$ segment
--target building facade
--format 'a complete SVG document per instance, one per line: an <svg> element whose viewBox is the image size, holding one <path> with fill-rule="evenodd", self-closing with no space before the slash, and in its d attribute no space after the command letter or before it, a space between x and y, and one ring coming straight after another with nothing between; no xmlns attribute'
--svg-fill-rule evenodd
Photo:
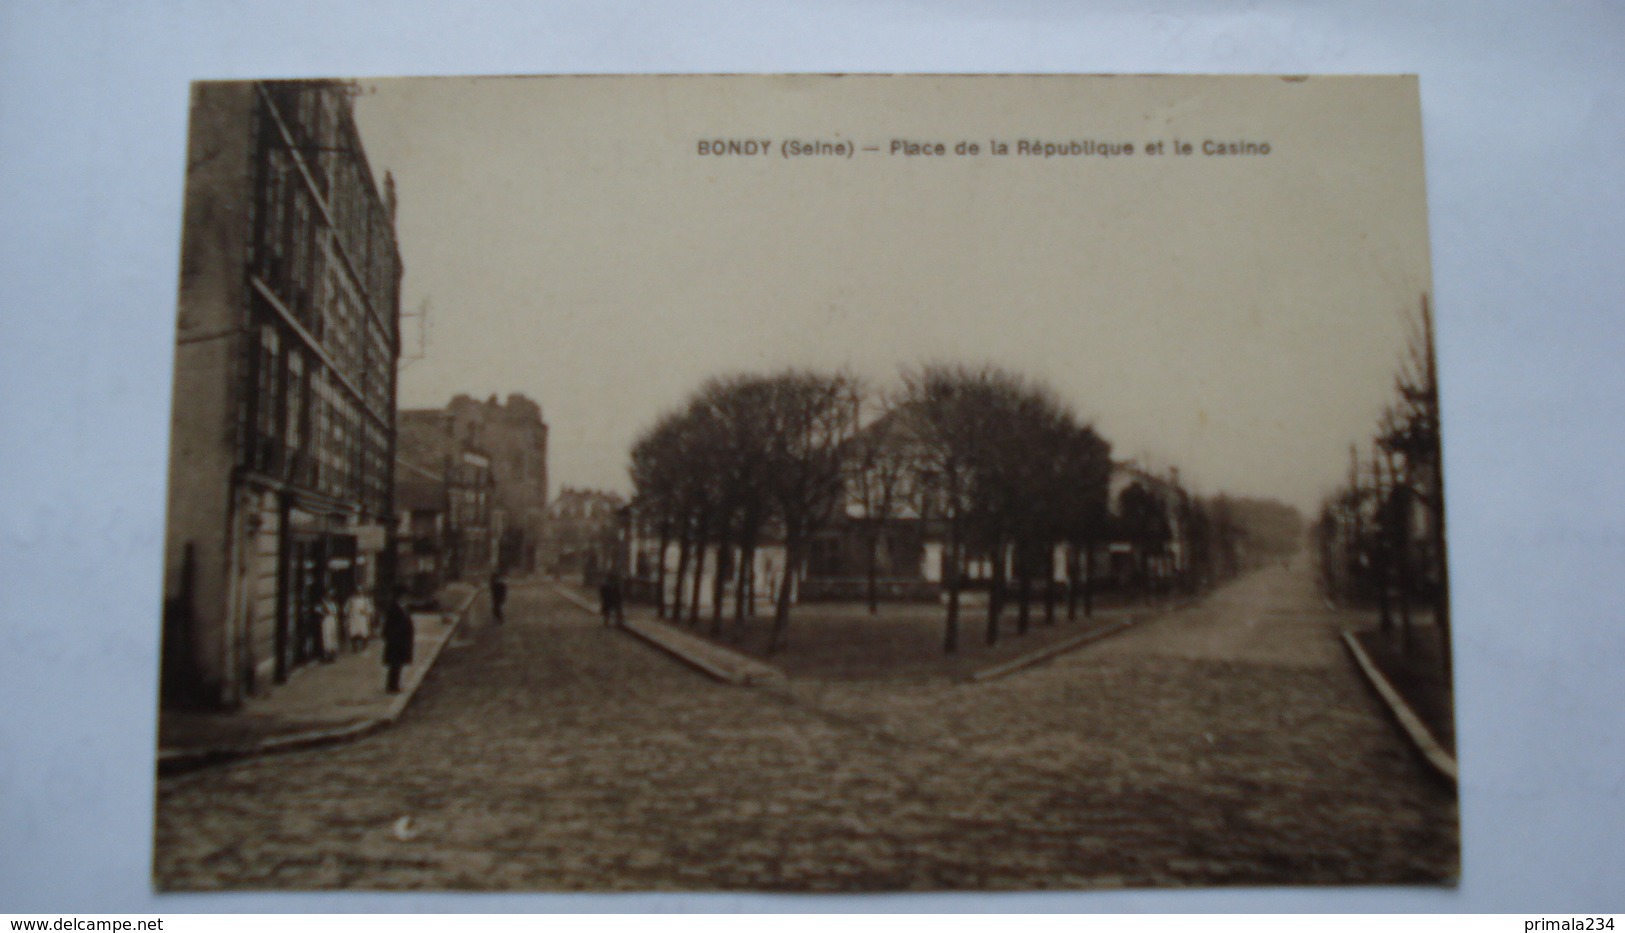
<svg viewBox="0 0 1625 933"><path fill-rule="evenodd" d="M565 487L548 507L543 562L547 571L555 575L580 575L594 584L605 574L616 569L621 553L625 498L612 492Z"/></svg>
<svg viewBox="0 0 1625 933"><path fill-rule="evenodd" d="M420 579L417 586L434 588L456 579L478 580L499 569L499 543L507 525L507 514L499 498L491 454L472 439L478 434L447 409L401 411L399 417L397 483L408 477L433 476L438 485L441 514L438 542L438 576L427 584Z"/></svg>
<svg viewBox="0 0 1625 933"><path fill-rule="evenodd" d="M903 469L895 479L879 481L858 475L861 465L847 475L844 506L813 540L801 589L805 600L857 601L867 596L871 575L880 600L934 600L940 598L946 580L949 531L944 506L928 480L922 483ZM1121 591L1171 588L1192 571L1187 515L1192 501L1179 485L1177 471L1164 478L1129 462L1113 462L1109 476L1107 510L1099 541L1088 548L1055 543L1048 560L1048 581L1061 587L1086 574L1092 588ZM957 575L961 585L969 590L986 589L995 578L995 555L966 546ZM1013 547L1002 553L1005 580L1015 580L1017 558ZM907 432L897 432L895 443L907 445ZM1040 569L1036 582L1043 586L1046 574ZM911 460L906 451L899 462Z"/></svg>
<svg viewBox="0 0 1625 933"><path fill-rule="evenodd" d="M396 539L397 556L396 565L397 579L414 598L421 600L431 597L447 579L447 491L444 475L396 457L395 487Z"/></svg>
<svg viewBox="0 0 1625 933"><path fill-rule="evenodd" d="M349 87L339 82L201 82L194 89L188 152L168 510L163 681L166 702L229 706L282 680L317 653L313 606L328 591L373 590L388 580L386 537L392 521L394 423L401 261L395 238L393 181L376 185L353 120Z"/></svg>
<svg viewBox="0 0 1625 933"><path fill-rule="evenodd" d="M441 464L466 448L481 451L489 460L493 498L490 507L496 526L492 557L494 564L505 572L529 573L538 569L548 506L547 473L548 428L539 405L523 395L511 394L502 402L494 395L482 402L465 395L456 395L444 409L411 409L399 413L404 444L411 444L420 465L432 460Z"/></svg>
<svg viewBox="0 0 1625 933"><path fill-rule="evenodd" d="M465 446L448 464L446 476L447 502L447 555L446 570L449 578L473 580L482 578L497 569L497 547L505 522L505 513L495 502L495 486L490 457L486 452Z"/></svg>

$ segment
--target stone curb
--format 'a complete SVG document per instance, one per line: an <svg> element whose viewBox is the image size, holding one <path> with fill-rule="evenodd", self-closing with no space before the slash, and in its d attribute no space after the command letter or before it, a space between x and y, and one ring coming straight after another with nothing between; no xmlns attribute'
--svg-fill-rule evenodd
<svg viewBox="0 0 1625 933"><path fill-rule="evenodd" d="M1345 630L1340 634L1345 646L1372 687L1389 710L1402 732L1432 770L1449 782L1452 788L1458 787L1458 770L1456 761L1440 744L1421 720L1377 667L1355 637L1353 632Z"/></svg>
<svg viewBox="0 0 1625 933"><path fill-rule="evenodd" d="M1125 618L1110 626L1089 631L1018 657L971 673L967 679L972 682L979 683L1001 678L1040 664L1078 648L1126 630L1134 625L1132 618Z"/></svg>
<svg viewBox="0 0 1625 933"><path fill-rule="evenodd" d="M278 736L247 744L199 749L159 750L156 770L160 776L169 776L223 763L269 754L309 749L358 739L390 726L400 718L440 654L452 639L483 588L478 588L452 612L455 617L444 639L432 648L422 663L412 665L401 692L383 714L340 726Z"/></svg>
<svg viewBox="0 0 1625 933"><path fill-rule="evenodd" d="M1199 605L1203 597L1184 596L1161 606L1142 606L1132 609L1112 610L1122 612L1121 618L1115 625L1086 632L1064 641L971 673L967 680L978 683L1000 678L1039 664L1080 647L1119 633L1138 624Z"/></svg>
<svg viewBox="0 0 1625 933"><path fill-rule="evenodd" d="M601 615L600 608L566 586L558 583L552 583L552 589L559 595L579 608L596 616Z"/></svg>
<svg viewBox="0 0 1625 933"><path fill-rule="evenodd" d="M747 671L728 668L696 652L688 651L681 641L664 637L664 633L642 621L628 621L624 627L629 633L683 663L720 682L733 686L747 687L767 678L753 675Z"/></svg>
<svg viewBox="0 0 1625 933"><path fill-rule="evenodd" d="M786 675L772 666L673 629L663 623L646 620L628 620L621 628L635 637L715 680L734 686L750 686L783 681ZM572 604L596 616L600 611L599 607L564 586L555 584L554 589ZM691 638L702 643L706 652L692 651L685 642ZM724 665L708 655L718 655L734 663Z"/></svg>

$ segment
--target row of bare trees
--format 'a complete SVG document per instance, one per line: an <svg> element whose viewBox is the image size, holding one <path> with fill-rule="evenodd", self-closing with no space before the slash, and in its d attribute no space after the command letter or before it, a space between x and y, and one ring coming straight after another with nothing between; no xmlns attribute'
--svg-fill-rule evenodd
<svg viewBox="0 0 1625 933"><path fill-rule="evenodd" d="M846 375L788 371L766 376L735 376L710 380L680 409L665 415L636 441L630 457L638 511L658 530L661 557L657 562L657 610L678 619L686 609L690 621L698 621L708 552L718 565L711 568L713 633L721 633L727 583L735 580L735 621L741 625L756 595L755 553L769 529L783 539L786 567L776 596L770 651L782 645L793 598L793 568L799 567L815 534L833 514L842 497L844 470L862 391L858 381ZM665 554L674 539L679 547L673 604L666 606Z"/></svg>
<svg viewBox="0 0 1625 933"><path fill-rule="evenodd" d="M913 435L912 461L923 491L947 528L943 581L947 598L944 647L950 653L959 647L962 573L968 553L989 556L992 578L989 584L985 636L988 645L997 642L1011 569L1016 577L1017 631L1025 634L1029 625L1035 579L1042 579L1045 621L1054 622L1057 601L1051 564L1058 545L1068 545L1068 613L1075 616L1080 596L1090 611L1092 567L1087 566L1106 533L1111 465L1110 445L1045 388L997 368L974 368L934 365L906 375L898 410Z"/></svg>
<svg viewBox="0 0 1625 933"><path fill-rule="evenodd" d="M1170 547L1177 523L1183 546L1209 577L1217 577L1235 539L1226 516L1178 490L1174 507L1146 486L1131 485L1115 519L1110 510L1111 446L1049 389L1000 368L937 364L906 372L897 391L875 394L848 375L795 371L712 379L641 435L631 451L631 471L640 518L659 538L654 598L661 615L700 624L703 585L710 584L711 631L723 633L726 593L732 588L734 625L739 632L757 597L756 552L769 537L784 544L784 571L778 578L769 651L783 646L796 580L815 535L838 516L861 516L869 550L868 595L871 612L878 608L875 551L885 523L904 513L943 530L942 582L946 605L944 649L959 650L966 564L980 559L989 570L985 639L995 644L1008 603L1016 602L1016 632L1025 634L1039 605L1047 624L1055 621L1063 598L1069 619L1092 611L1095 556L1112 534L1135 542L1142 556ZM665 554L676 544L675 580L668 580ZM1058 554L1065 563L1065 587L1055 585Z"/></svg>
<svg viewBox="0 0 1625 933"><path fill-rule="evenodd" d="M1425 294L1407 348L1395 374L1395 400L1384 410L1365 458L1351 444L1349 482L1323 503L1316 529L1323 581L1333 598L1377 604L1382 631L1396 633L1405 652L1414 647L1413 605L1419 603L1432 614L1439 633L1446 672L1450 663L1450 625L1438 387L1431 311Z"/></svg>

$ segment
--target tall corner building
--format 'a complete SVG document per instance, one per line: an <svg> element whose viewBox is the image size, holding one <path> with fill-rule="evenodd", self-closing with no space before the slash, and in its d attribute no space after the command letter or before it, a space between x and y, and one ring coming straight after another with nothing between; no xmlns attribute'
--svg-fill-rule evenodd
<svg viewBox="0 0 1625 933"><path fill-rule="evenodd" d="M391 529L401 261L396 239L393 180L374 178L353 119L351 88L340 81L207 82L194 85L188 150L173 410L164 596L163 697L167 705L234 706L248 695L272 689L320 651L314 608L324 593L374 592L391 583L386 537Z"/></svg>

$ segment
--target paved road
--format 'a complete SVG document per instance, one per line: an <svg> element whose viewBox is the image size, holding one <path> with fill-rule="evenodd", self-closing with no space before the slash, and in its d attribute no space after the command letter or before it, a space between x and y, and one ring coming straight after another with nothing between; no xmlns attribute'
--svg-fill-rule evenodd
<svg viewBox="0 0 1625 933"><path fill-rule="evenodd" d="M717 686L539 589L516 589L507 627L478 629L471 645L447 652L398 726L356 744L254 760L160 782L157 871L162 887L805 890L1061 888L1148 884L1422 882L1455 874L1455 802L1420 770L1348 665L1301 569L1273 568L1219 592L1206 606L1166 618L1050 664L993 683L795 682L779 692ZM411 814L413 838L399 839L391 827Z"/></svg>

